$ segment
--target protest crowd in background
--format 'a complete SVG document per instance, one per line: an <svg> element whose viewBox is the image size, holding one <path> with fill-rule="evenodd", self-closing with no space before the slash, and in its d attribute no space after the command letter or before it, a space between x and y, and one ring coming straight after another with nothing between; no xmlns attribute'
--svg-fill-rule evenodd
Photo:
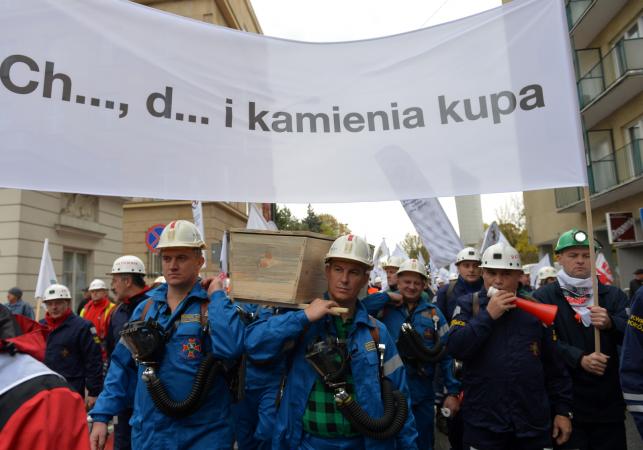
<svg viewBox="0 0 643 450"><path fill-rule="evenodd" d="M640 225L633 204L641 216L643 21L641 0L504 0L503 5L433 26L428 21L457 2L444 1L418 29L375 39L314 43L264 36L250 1L19 1L0 0L0 121L3 174L0 180L0 283L7 302L0 305L0 450L178 450L198 449L279 450L632 450L643 449L643 268ZM394 201L416 231L401 242L373 244L372 238L390 218L375 203L366 228L355 233L329 213L315 215L310 202L360 203ZM483 225L480 194L523 192L517 223L498 221ZM441 205L440 197L455 197L460 233ZM298 220L284 204L308 203L307 217ZM374 1L364 16L377 15Z"/></svg>

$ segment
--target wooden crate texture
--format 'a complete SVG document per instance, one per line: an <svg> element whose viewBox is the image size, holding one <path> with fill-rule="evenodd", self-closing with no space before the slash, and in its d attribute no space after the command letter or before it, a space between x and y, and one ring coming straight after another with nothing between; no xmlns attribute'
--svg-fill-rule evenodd
<svg viewBox="0 0 643 450"><path fill-rule="evenodd" d="M263 304L288 305L307 303L323 294L328 289L324 272L324 259L334 239L322 234L300 231L265 231L241 229L230 229L229 234L229 266L231 281L230 297L238 301L250 301Z"/></svg>

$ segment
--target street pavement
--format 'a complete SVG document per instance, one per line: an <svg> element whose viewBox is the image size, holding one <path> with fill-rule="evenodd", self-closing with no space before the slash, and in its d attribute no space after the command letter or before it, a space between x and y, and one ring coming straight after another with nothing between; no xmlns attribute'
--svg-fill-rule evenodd
<svg viewBox="0 0 643 450"><path fill-rule="evenodd" d="M627 412L626 417L626 423L627 445L628 450L643 450L643 441L637 430L631 415ZM436 430L435 441L435 450L450 450L450 448L447 436Z"/></svg>

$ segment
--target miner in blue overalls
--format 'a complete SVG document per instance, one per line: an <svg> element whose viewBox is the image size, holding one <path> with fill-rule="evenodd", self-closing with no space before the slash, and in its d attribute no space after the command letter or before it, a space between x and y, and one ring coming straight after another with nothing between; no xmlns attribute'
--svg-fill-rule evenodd
<svg viewBox="0 0 643 450"><path fill-rule="evenodd" d="M557 348L553 329L542 324L538 318L516 307L516 297L526 297L519 283L522 273L520 256L514 248L502 242L489 247L482 256L484 288L479 292L459 298L451 325L448 350L453 357L463 362L463 396L462 411L464 426L464 448L474 450L531 450L552 448L552 439L559 445L567 441L571 433L572 382Z"/></svg>
<svg viewBox="0 0 643 450"><path fill-rule="evenodd" d="M459 408L458 396L461 384L454 377L451 368L453 359L446 354L448 325L445 318L438 308L422 295L428 277L425 267L415 259L408 259L402 263L397 272L397 287L403 299L403 303L398 306L388 304L378 311L372 309L372 305L380 305L364 301L370 313L375 314L387 327L391 336L397 343L397 347L406 367L413 409L418 431L418 449L432 449L434 438L434 399L433 380L436 368L440 368L448 392L443 407L449 410L449 413L455 415Z"/></svg>
<svg viewBox="0 0 643 450"><path fill-rule="evenodd" d="M92 448L102 449L105 442L108 422L133 404L133 412L130 422L132 429L132 449L230 449L233 444L233 433L231 421L231 393L224 379L231 361L239 358L243 350L243 327L234 305L223 291L222 280L216 276L201 282L199 272L204 262L202 250L206 245L194 224L183 220L176 220L169 223L162 232L158 244L166 283L149 292L149 298L138 305L132 316L132 320L122 329L120 341L114 350L103 390L90 414L94 421L91 437Z"/></svg>
<svg viewBox="0 0 643 450"><path fill-rule="evenodd" d="M274 429L273 449L339 450L386 449L417 449L417 435L413 414L409 407L406 372L392 338L384 325L368 315L365 307L358 299L359 292L366 286L372 264L369 247L366 241L354 235L347 235L339 238L333 243L325 259L325 273L329 288L325 299L314 299L306 310L289 312L254 322L247 328L245 342L249 356L256 361L270 361L284 354L286 359L287 376ZM336 307L345 308L337 312Z"/></svg>
<svg viewBox="0 0 643 450"><path fill-rule="evenodd" d="M244 373L244 392L242 398L232 406L236 441L239 450L266 450L271 448L276 412L277 397L285 369L285 358L281 357L271 361L255 361L246 354L243 361ZM237 308L241 309L240 314L244 324L249 325L257 320L267 320L280 312L279 308L250 304L237 303Z"/></svg>

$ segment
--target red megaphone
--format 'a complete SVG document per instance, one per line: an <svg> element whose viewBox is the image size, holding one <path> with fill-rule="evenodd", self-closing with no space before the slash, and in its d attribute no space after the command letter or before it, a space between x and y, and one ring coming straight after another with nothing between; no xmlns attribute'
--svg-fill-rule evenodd
<svg viewBox="0 0 643 450"><path fill-rule="evenodd" d="M547 326L551 326L553 323L559 307L555 305L544 304L533 301L523 299L517 297L515 303L516 307L536 317ZM498 291L495 287L490 287L487 292L489 298L493 296Z"/></svg>

